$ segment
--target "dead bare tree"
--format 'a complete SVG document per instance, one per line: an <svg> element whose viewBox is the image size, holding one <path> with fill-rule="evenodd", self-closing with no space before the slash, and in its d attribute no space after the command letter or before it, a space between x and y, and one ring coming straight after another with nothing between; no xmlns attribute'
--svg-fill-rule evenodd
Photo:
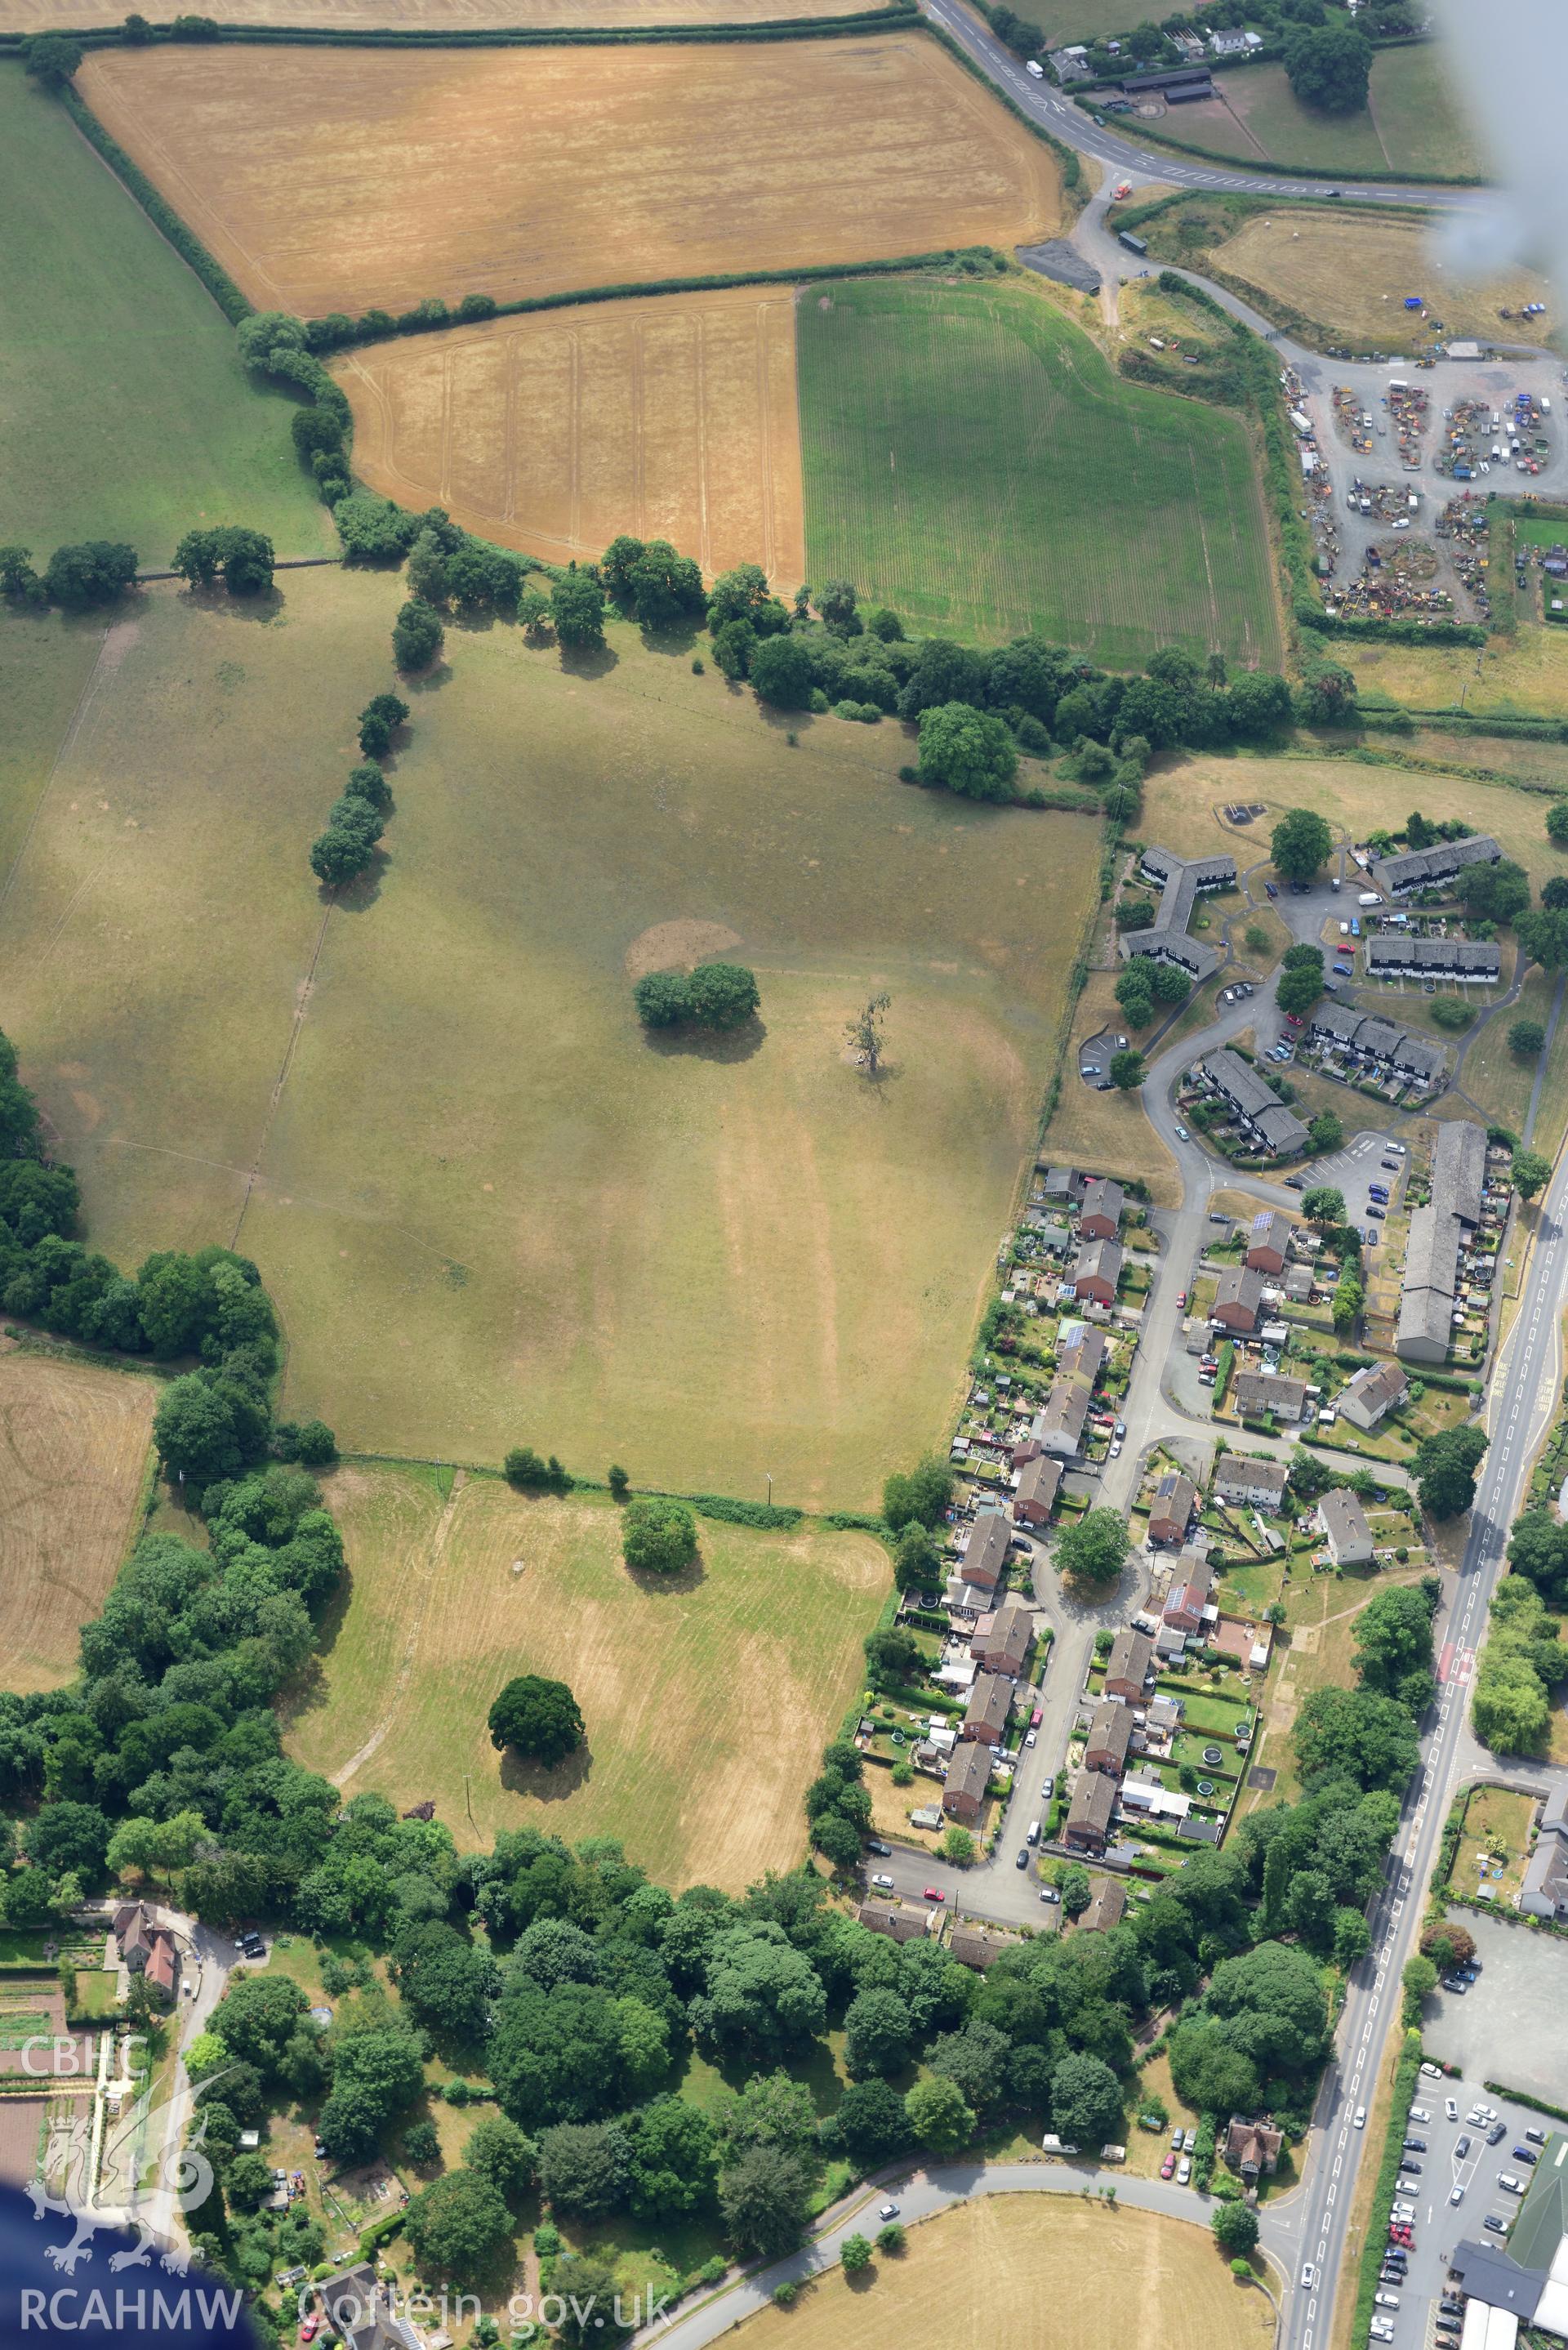
<svg viewBox="0 0 1568 2350"><path fill-rule="evenodd" d="M868 1076L875 1078L880 1074L884 1040L883 1024L891 1003L890 995L883 994L870 1000L857 1015L846 1025L846 1038L856 1049Z"/></svg>

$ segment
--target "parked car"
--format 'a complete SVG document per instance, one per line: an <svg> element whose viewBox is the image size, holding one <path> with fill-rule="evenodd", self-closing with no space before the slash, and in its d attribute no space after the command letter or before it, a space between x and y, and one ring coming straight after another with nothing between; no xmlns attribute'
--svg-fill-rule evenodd
<svg viewBox="0 0 1568 2350"><path fill-rule="evenodd" d="M1407 2136L1404 2140L1404 2147L1407 2151L1424 2153L1428 2150L1428 2145L1425 2138L1416 2136Z"/></svg>
<svg viewBox="0 0 1568 2350"><path fill-rule="evenodd" d="M1546 2143L1545 2132L1534 2127L1527 2127L1523 2134L1526 2140L1536 2147L1543 2148Z"/></svg>
<svg viewBox="0 0 1568 2350"><path fill-rule="evenodd" d="M1160 2171L1160 2178L1168 2180L1173 2177L1176 2166L1176 2157L1168 2153L1162 2161Z"/></svg>
<svg viewBox="0 0 1568 2350"><path fill-rule="evenodd" d="M946 1898L945 1892L936 1887L928 1886L924 1890L923 1898L928 1901L938 1905L945 1903Z"/></svg>
<svg viewBox="0 0 1568 2350"><path fill-rule="evenodd" d="M1178 1139L1184 1142L1189 1139L1189 1132L1185 1126L1178 1124L1175 1128L1175 1133Z"/></svg>
<svg viewBox="0 0 1568 2350"><path fill-rule="evenodd" d="M1033 1749L1037 1744L1037 1731L1032 1728L1026 1732L1024 1743L1027 1749Z"/></svg>
<svg viewBox="0 0 1568 2350"><path fill-rule="evenodd" d="M1306 1179L1298 1174L1286 1177L1286 1187L1300 1191L1304 1191L1307 1187Z"/></svg>
<svg viewBox="0 0 1568 2350"><path fill-rule="evenodd" d="M900 2208L896 2201L888 2200L878 2207L878 2218L884 2221L889 2221L898 2217Z"/></svg>
<svg viewBox="0 0 1568 2350"><path fill-rule="evenodd" d="M1487 2135L1488 2145L1494 2146L1501 2143L1507 2134L1505 2126L1500 2121L1495 2121L1489 2129Z"/></svg>
<svg viewBox="0 0 1568 2350"><path fill-rule="evenodd" d="M1397 1160L1386 1157L1380 1160L1380 1166L1385 1170L1397 1173L1400 1171Z"/></svg>
<svg viewBox="0 0 1568 2350"><path fill-rule="evenodd" d="M1409 2119L1424 2125L1430 2121L1430 2112L1426 2108L1413 2105L1409 2110Z"/></svg>
<svg viewBox="0 0 1568 2350"><path fill-rule="evenodd" d="M1457 2102L1451 2097L1447 2097L1445 2101L1446 2118L1450 2122L1458 2120L1458 2110Z"/></svg>
<svg viewBox="0 0 1568 2350"><path fill-rule="evenodd" d="M1521 2197L1527 2190L1527 2183L1516 2174L1510 2172L1500 2172L1497 2176L1498 2184L1512 2194Z"/></svg>
<svg viewBox="0 0 1568 2350"><path fill-rule="evenodd" d="M1021 1870L1027 1868L1029 1856L1028 1848L1024 1846L1019 1848L1015 1857L1015 1868Z"/></svg>
<svg viewBox="0 0 1568 2350"><path fill-rule="evenodd" d="M872 1854L880 1856L891 1856L891 1846L884 1841L874 1838L867 1839L867 1850Z"/></svg>
<svg viewBox="0 0 1568 2350"><path fill-rule="evenodd" d="M1190 2155L1195 2149L1196 2146L1197 2134L1195 2129L1189 2127L1185 2130L1183 2139L1183 2150Z"/></svg>
<svg viewBox="0 0 1568 2350"><path fill-rule="evenodd" d="M1449 2198L1450 2205L1457 2205L1463 2199L1465 2189L1463 2183L1456 2183Z"/></svg>
<svg viewBox="0 0 1568 2350"><path fill-rule="evenodd" d="M1042 1903L1052 1905L1058 1904L1060 1900L1060 1893L1053 1887L1041 1887L1039 1893L1039 1898Z"/></svg>
<svg viewBox="0 0 1568 2350"><path fill-rule="evenodd" d="M1383 1220L1385 1213L1385 1209L1374 1201L1369 1203L1366 1212L1371 1219L1377 1220Z"/></svg>
<svg viewBox="0 0 1568 2350"><path fill-rule="evenodd" d="M1540 2158L1539 2154L1533 2149L1523 2144L1515 2146L1511 2150L1514 2158L1532 2168L1537 2164Z"/></svg>
<svg viewBox="0 0 1568 2350"><path fill-rule="evenodd" d="M1272 882L1265 882L1266 894L1272 899L1277 899L1279 893L1278 886Z"/></svg>
<svg viewBox="0 0 1568 2350"><path fill-rule="evenodd" d="M1483 2224L1487 2230L1496 2234L1504 2236L1508 2233L1509 2222L1507 2219L1490 2212L1484 2219Z"/></svg>
<svg viewBox="0 0 1568 2350"><path fill-rule="evenodd" d="M1177 2184L1184 2186L1189 2182L1192 2167L1190 2158L1185 2154L1178 2161L1176 2177Z"/></svg>
<svg viewBox="0 0 1568 2350"><path fill-rule="evenodd" d="M1455 2158L1461 2160L1468 2157L1471 2149L1472 2141L1468 2133L1462 2133L1457 2141L1455 2150Z"/></svg>
<svg viewBox="0 0 1568 2350"><path fill-rule="evenodd" d="M887 1873L878 1873L872 1876L870 1882L873 1887L879 1890L890 1891L894 1889L894 1878Z"/></svg>

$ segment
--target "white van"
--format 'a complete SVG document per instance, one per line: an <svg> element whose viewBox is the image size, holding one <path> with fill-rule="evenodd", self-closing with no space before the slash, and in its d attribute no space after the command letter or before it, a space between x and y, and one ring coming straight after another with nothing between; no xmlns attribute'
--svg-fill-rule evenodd
<svg viewBox="0 0 1568 2350"><path fill-rule="evenodd" d="M1044 79L1044 68L1036 60L1029 60L1026 64L1026 70L1031 77L1039 79Z"/></svg>
<svg viewBox="0 0 1568 2350"><path fill-rule="evenodd" d="M1358 893L1358 904L1364 908L1376 908L1384 903L1379 893L1369 891Z"/></svg>
<svg viewBox="0 0 1568 2350"><path fill-rule="evenodd" d="M1038 1818L1031 1823L1027 1832L1026 1842L1031 1846L1036 1846L1040 1840L1042 1830L1042 1823Z"/></svg>

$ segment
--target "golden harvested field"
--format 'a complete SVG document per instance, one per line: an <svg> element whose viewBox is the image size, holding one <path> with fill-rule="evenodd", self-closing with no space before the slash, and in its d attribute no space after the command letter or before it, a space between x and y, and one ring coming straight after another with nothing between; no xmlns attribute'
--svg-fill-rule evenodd
<svg viewBox="0 0 1568 2350"><path fill-rule="evenodd" d="M740 288L696 295L670 295L520 317L382 345L339 359L334 368L355 409L355 469L376 490L418 509L438 502L464 527L550 561L598 553L619 532L669 539L711 575L743 561L758 561L786 591L805 577L793 295L789 289Z"/></svg>
<svg viewBox="0 0 1568 2350"><path fill-rule="evenodd" d="M1452 335L1490 338L1501 333L1511 342L1544 344L1554 322L1552 311L1536 319L1521 319L1517 313L1528 302L1551 299L1546 280L1522 270L1484 284L1469 284L1433 255L1434 233L1419 222L1391 220L1368 212L1324 215L1315 205L1252 218L1232 237L1213 248L1214 258L1234 276L1278 297L1323 326L1331 339L1379 349L1406 340L1405 296L1421 292ZM1511 323L1501 321L1498 311L1506 307L1516 314Z"/></svg>
<svg viewBox="0 0 1568 2350"><path fill-rule="evenodd" d="M1060 182L1053 156L924 34L911 32L839 40L555 50L409 51L164 47L102 50L88 57L78 84L93 109L257 304L310 315L482 293L504 300L604 285L855 261L981 242L1005 245L1051 233L1061 220Z"/></svg>
<svg viewBox="0 0 1568 2350"><path fill-rule="evenodd" d="M325 1482L328 1503L343 1529L350 1572L348 1600L329 1619L319 1671L293 1710L286 1734L291 1752L353 1794L374 1788L403 1806L430 1795L462 1846L488 1843L498 1830L532 1823L569 1838L611 1834L663 1883L704 1881L737 1891L768 1867L792 1866L804 1846L801 1794L860 1679L862 1638L873 1627L890 1578L887 1551L870 1536L805 1526L793 1534L769 1534L700 1520L701 1566L671 1582L629 1574L619 1557L619 1513L603 1495L524 1499L495 1479L381 1465L345 1466ZM587 1748L553 1772L495 1752L484 1724L489 1705L505 1680L528 1670L568 1680L586 1718Z"/></svg>
<svg viewBox="0 0 1568 2350"><path fill-rule="evenodd" d="M57 1687L75 1671L79 1627L99 1612L129 1546L140 1498L158 1386L150 1378L22 1353L0 1351L0 1645L8 1688L28 1690Z"/></svg>
<svg viewBox="0 0 1568 2350"><path fill-rule="evenodd" d="M745 2323L736 2339L750 2350L837 2350L851 2339L859 2350L948 2350L951 2344L1002 2343L1010 2350L1104 2350L1106 2344L1201 2342L1207 2350L1267 2350L1273 2314L1265 2294L1231 2278L1206 2228L1060 2193L1000 2192L980 2196L910 2229L904 2255L877 2260L867 2282L851 2283L837 2268L812 2282L791 2311L764 2310Z"/></svg>
<svg viewBox="0 0 1568 2350"><path fill-rule="evenodd" d="M855 13L856 0L204 0L202 13L221 22L254 26L477 32L500 29L610 28L784 20ZM0 0L0 32L91 29L106 22L102 0Z"/></svg>

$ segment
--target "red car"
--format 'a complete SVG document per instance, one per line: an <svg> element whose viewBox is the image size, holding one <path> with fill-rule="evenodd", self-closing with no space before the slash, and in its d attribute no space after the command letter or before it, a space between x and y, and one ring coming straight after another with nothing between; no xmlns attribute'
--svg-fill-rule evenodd
<svg viewBox="0 0 1568 2350"><path fill-rule="evenodd" d="M1173 2176L1176 2166L1176 2157L1172 2154L1168 2154L1161 2164L1160 2176L1163 2179L1168 2179Z"/></svg>
<svg viewBox="0 0 1568 2350"><path fill-rule="evenodd" d="M1295 1027L1300 1027L1303 1024L1303 1015L1288 1014L1285 1015L1286 1024Z"/></svg>
<svg viewBox="0 0 1568 2350"><path fill-rule="evenodd" d="M923 1898L928 1901L936 1904L941 1904L945 1902L946 1896L944 1892L935 1887L928 1886L924 1890Z"/></svg>
<svg viewBox="0 0 1568 2350"><path fill-rule="evenodd" d="M1037 1728L1041 1725L1043 1719L1043 1710L1037 1707L1033 1710L1030 1727Z"/></svg>
<svg viewBox="0 0 1568 2350"><path fill-rule="evenodd" d="M1177 1302L1179 1308L1185 1308L1188 1301L1188 1292L1184 1289L1179 1292Z"/></svg>
<svg viewBox="0 0 1568 2350"><path fill-rule="evenodd" d="M319 2313L315 2313L306 2320L300 2330L299 2339L302 2344L307 2344L313 2341L321 2324L321 2317Z"/></svg>

